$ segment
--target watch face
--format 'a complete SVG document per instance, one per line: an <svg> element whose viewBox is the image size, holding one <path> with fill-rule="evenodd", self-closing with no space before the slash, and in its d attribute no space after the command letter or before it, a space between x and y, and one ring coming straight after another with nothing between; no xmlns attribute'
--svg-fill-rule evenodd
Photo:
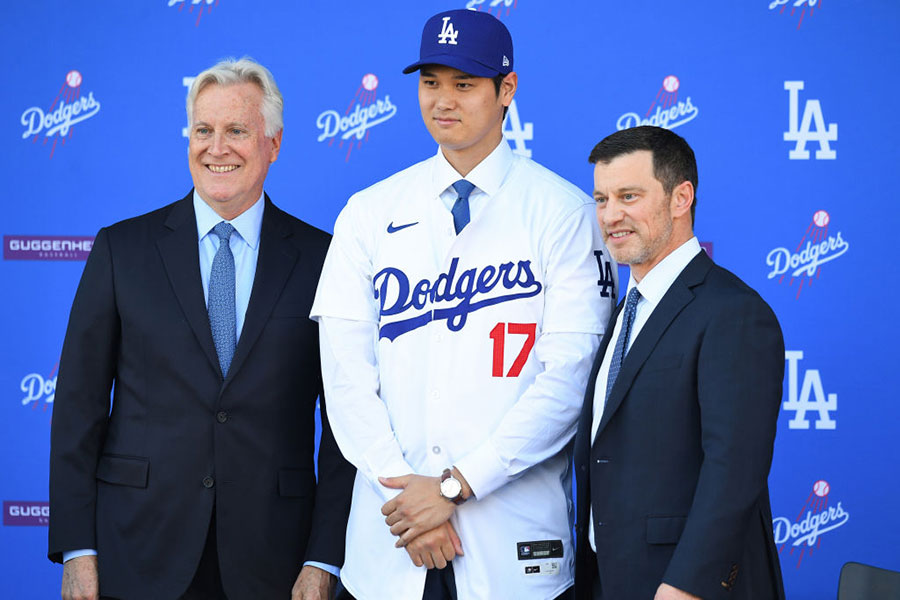
<svg viewBox="0 0 900 600"><path fill-rule="evenodd" d="M441 494L446 498L453 499L457 497L461 492L461 484L456 478L449 478L440 483Z"/></svg>

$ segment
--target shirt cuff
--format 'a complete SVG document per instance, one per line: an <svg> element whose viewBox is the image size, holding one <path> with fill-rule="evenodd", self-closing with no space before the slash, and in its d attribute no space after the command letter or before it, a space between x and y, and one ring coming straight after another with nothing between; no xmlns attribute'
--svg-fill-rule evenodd
<svg viewBox="0 0 900 600"><path fill-rule="evenodd" d="M302 566L312 566L318 568L327 572L339 578L340 576L340 569L334 566L314 561L306 561Z"/></svg>
<svg viewBox="0 0 900 600"><path fill-rule="evenodd" d="M94 549L82 549L76 550L63 552L63 563L68 562L69 560L83 556L96 556L98 552Z"/></svg>
<svg viewBox="0 0 900 600"><path fill-rule="evenodd" d="M510 481L508 474L509 464L504 464L489 439L460 459L454 465L466 480L472 490L473 495L477 498L483 498Z"/></svg>

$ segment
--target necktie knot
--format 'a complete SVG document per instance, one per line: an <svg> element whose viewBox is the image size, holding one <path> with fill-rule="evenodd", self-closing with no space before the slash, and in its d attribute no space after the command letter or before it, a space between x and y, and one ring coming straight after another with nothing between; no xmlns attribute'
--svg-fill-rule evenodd
<svg viewBox="0 0 900 600"><path fill-rule="evenodd" d="M470 216L468 198L475 187L472 183L464 179L461 179L451 185L457 193L458 197L451 210L453 217L455 230L458 235L470 221Z"/></svg>
<svg viewBox="0 0 900 600"><path fill-rule="evenodd" d="M232 234L235 230L234 226L224 221L223 221L214 226L213 230L220 239L220 241L227 242L229 241Z"/></svg>
<svg viewBox="0 0 900 600"><path fill-rule="evenodd" d="M626 311L626 319L629 312L633 313L636 309L636 306L640 299L641 295L637 287L633 287L629 292L627 296L625 309Z"/></svg>
<svg viewBox="0 0 900 600"><path fill-rule="evenodd" d="M457 193L459 199L467 200L472 191L474 190L475 186L474 184L464 179L461 179L451 185Z"/></svg>

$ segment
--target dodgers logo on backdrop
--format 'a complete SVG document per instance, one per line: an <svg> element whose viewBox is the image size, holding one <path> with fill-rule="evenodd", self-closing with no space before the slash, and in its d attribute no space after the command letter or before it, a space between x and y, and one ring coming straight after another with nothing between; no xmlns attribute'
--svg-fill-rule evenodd
<svg viewBox="0 0 900 600"><path fill-rule="evenodd" d="M792 556L797 552L797 561L796 568L799 568L803 558L811 556L814 550L819 548L823 536L847 524L851 516L838 500L836 504L828 502L831 491L830 484L824 480L818 480L813 485L808 497L794 520L787 517L773 517L773 530L775 544L779 546L779 555L785 548L790 547L788 554Z"/></svg>
<svg viewBox="0 0 900 600"><path fill-rule="evenodd" d="M53 157L58 142L64 144L71 139L74 132L74 126L93 117L99 113L101 105L95 98L92 91L82 96L82 74L75 69L67 73L63 83L49 107L45 110L37 106L25 109L20 120L25 129L21 139L32 137L32 144L43 134L43 146L53 137L50 158Z"/></svg>
<svg viewBox="0 0 900 600"><path fill-rule="evenodd" d="M499 18L502 16L508 16L511 10L515 10L518 0L469 0L466 4L465 8L472 10L484 11L494 15Z"/></svg>
<svg viewBox="0 0 900 600"><path fill-rule="evenodd" d="M63 236L3 235L3 254L4 260L70 260L75 261L86 260L92 248L94 238L90 236Z"/></svg>
<svg viewBox="0 0 900 600"><path fill-rule="evenodd" d="M3 501L3 526L47 526L49 523L49 502L45 501Z"/></svg>
<svg viewBox="0 0 900 600"><path fill-rule="evenodd" d="M31 410L36 410L39 405L42 412L46 411L49 406L54 402L57 379L58 362L46 377L39 373L35 372L25 375L22 379L20 385L20 390L24 395L21 399L21 404L24 408L30 406Z"/></svg>
<svg viewBox="0 0 900 600"><path fill-rule="evenodd" d="M502 132L505 138L513 144L513 151L518 154L528 158L532 158L532 150L526 146L526 142L533 140L533 123L529 122L521 123L520 116L515 98L511 103L504 122Z"/></svg>
<svg viewBox="0 0 900 600"><path fill-rule="evenodd" d="M194 9L197 8L197 17L195 21L195 26L199 26L200 20L204 13L204 7L206 10L206 14L211 13L213 7L218 6L219 0L168 0L167 4L170 8L177 5L179 12L184 12L185 6L189 6L187 14L194 14Z"/></svg>
<svg viewBox="0 0 900 600"><path fill-rule="evenodd" d="M668 75L663 80L654 100L647 111L642 116L636 112L628 112L621 115L617 121L616 126L619 130L645 125L657 126L671 130L695 119L699 113L699 109L694 105L690 96L686 96L683 101L678 99L678 92L681 86L680 81L675 75Z"/></svg>
<svg viewBox="0 0 900 600"><path fill-rule="evenodd" d="M830 143L838 139L837 123L830 123L826 124L819 99L810 99L805 102L802 121L799 117L799 92L804 89L804 81L784 81L784 87L789 93L789 128L783 135L784 141L795 141L795 146L789 153L789 160L807 160L811 157L805 145L811 142L818 142L819 147L815 154L816 160L831 160L836 159L836 152L831 148Z"/></svg>
<svg viewBox="0 0 900 600"><path fill-rule="evenodd" d="M369 141L370 129L387 121L396 115L397 109L387 94L382 98L377 98L378 78L372 72L363 76L360 86L343 114L334 109L321 112L315 123L320 132L317 141L329 140L327 145L332 146L336 137L340 137L339 147L342 148L346 141L348 146L344 161L348 161L354 146L359 149L364 141Z"/></svg>
<svg viewBox="0 0 900 600"><path fill-rule="evenodd" d="M791 7L789 14L792 18L799 7L800 10L799 17L797 25L797 29L799 29L808 10L808 14L812 16L817 4L819 4L818 0L771 0L768 6L770 11L780 7L779 14L784 14L787 7L790 3Z"/></svg>
<svg viewBox="0 0 900 600"><path fill-rule="evenodd" d="M788 422L789 429L796 430L810 430L810 416L815 417L815 430L835 430L837 424L833 415L837 410L837 393L825 393L820 371L816 369L807 369L803 372L802 385L800 381L800 374L799 363L804 357L804 351L787 350L784 357L787 362L787 378L788 398L783 404L783 411L788 412L793 412L794 416Z"/></svg>
<svg viewBox="0 0 900 600"><path fill-rule="evenodd" d="M380 312L381 318L380 337L392 341L403 334L426 325L432 321L446 320L449 331L459 331L465 326L469 314L483 308L506 302L532 297L540 293L543 288L531 269L531 261L523 260L469 269L457 274L459 258L454 256L447 272L439 274L434 281L423 279L413 284L402 270L390 266L378 272L373 279L375 299L380 301ZM429 303L437 306L415 316L386 322L384 317L395 317L410 311L416 312L425 308Z"/></svg>
<svg viewBox="0 0 900 600"><path fill-rule="evenodd" d="M766 263L771 269L768 274L768 280L777 278L779 285L787 279L789 288L794 285L795 280L799 282L795 298L799 299L800 294L805 285L810 286L813 280L820 278L821 266L843 256L849 249L849 243L844 239L840 230L832 235L829 231L830 215L824 210L818 210L813 214L812 219L800 241L792 250L787 247L778 247L771 250L766 257Z"/></svg>

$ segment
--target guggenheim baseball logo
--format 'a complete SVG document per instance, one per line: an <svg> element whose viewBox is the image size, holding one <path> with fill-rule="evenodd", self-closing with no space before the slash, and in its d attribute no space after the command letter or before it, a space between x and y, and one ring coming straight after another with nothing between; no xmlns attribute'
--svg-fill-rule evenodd
<svg viewBox="0 0 900 600"><path fill-rule="evenodd" d="M52 103L46 110L36 106L25 109L20 120L25 129L21 139L32 137L32 143L36 142L39 137L43 135L42 145L46 145L51 138L53 139L50 155L52 159L57 143L65 144L67 140L71 140L75 125L91 118L99 113L101 105L95 98L92 91L82 96L82 74L75 69L67 73L64 81Z"/></svg>
<svg viewBox="0 0 900 600"><path fill-rule="evenodd" d="M826 480L818 480L813 485L812 490L796 518L792 520L787 517L777 517L773 518L774 541L779 547L779 555L789 546L788 556L798 551L796 568L799 568L804 556L811 556L814 549L820 548L822 536L846 525L850 518L850 514L838 500L836 504L829 503L830 485Z"/></svg>
<svg viewBox="0 0 900 600"><path fill-rule="evenodd" d="M771 269L768 274L768 279L777 279L779 284L787 280L789 287L793 286L795 281L799 281L795 298L798 299L803 288L810 285L814 279L819 279L822 266L844 255L849 249L849 243L844 239L840 230L833 234L829 232L830 214L824 210L818 210L813 214L812 219L800 241L792 250L787 247L778 247L771 250L766 257L766 263Z"/></svg>
<svg viewBox="0 0 900 600"><path fill-rule="evenodd" d="M85 260L91 251L94 240L94 236L66 236L46 235L42 236L26 235L3 235L3 254L4 260L25 260L78 261Z"/></svg>
<svg viewBox="0 0 900 600"><path fill-rule="evenodd" d="M657 126L671 130L695 119L699 113L699 109L693 104L690 96L686 96L683 101L678 99L678 92L680 88L680 80L674 75L669 75L664 78L655 98L646 112L642 116L637 112L628 112L619 117L615 127L619 130L645 125Z"/></svg>
<svg viewBox="0 0 900 600"><path fill-rule="evenodd" d="M49 502L45 501L3 501L3 526L47 526L49 523Z"/></svg>
<svg viewBox="0 0 900 600"><path fill-rule="evenodd" d="M396 115L397 109L387 94L382 98L377 98L378 77L372 73L365 74L354 96L343 113L336 110L324 110L317 118L316 125L320 132L316 141L321 142L328 140L329 147L333 145L336 138L340 139L338 147L342 148L347 143L345 162L349 160L351 152L355 146L358 150L364 141L369 140L370 129L387 121Z"/></svg>

